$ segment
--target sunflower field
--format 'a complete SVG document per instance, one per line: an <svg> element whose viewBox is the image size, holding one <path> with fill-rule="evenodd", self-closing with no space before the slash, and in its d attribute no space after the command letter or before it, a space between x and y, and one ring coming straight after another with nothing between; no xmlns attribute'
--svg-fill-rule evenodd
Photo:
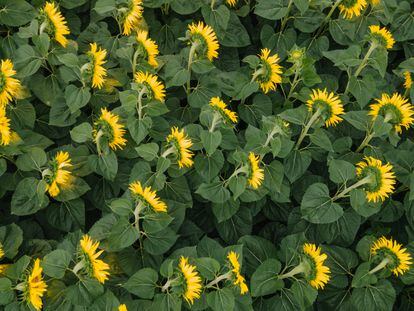
<svg viewBox="0 0 414 311"><path fill-rule="evenodd" d="M0 310L11 311L148 311L350 310L358 311L414 310L414 11L413 0L0 0Z"/></svg>

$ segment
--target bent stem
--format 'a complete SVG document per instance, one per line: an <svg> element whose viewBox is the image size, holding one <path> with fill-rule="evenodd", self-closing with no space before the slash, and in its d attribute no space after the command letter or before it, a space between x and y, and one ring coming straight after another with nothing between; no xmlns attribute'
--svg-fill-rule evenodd
<svg viewBox="0 0 414 311"><path fill-rule="evenodd" d="M246 165L243 166L235 170L229 178L225 181L224 186L226 187L231 180L233 178L242 173L248 174L249 172L249 167Z"/></svg>
<svg viewBox="0 0 414 311"><path fill-rule="evenodd" d="M375 135L375 131L371 129L367 132L367 133L364 139L361 143L359 147L357 148L355 152L358 153L362 151L368 145L371 140ZM384 123L386 123L392 120L392 114L390 113L385 114Z"/></svg>
<svg viewBox="0 0 414 311"><path fill-rule="evenodd" d="M278 275L278 279L280 280L292 277L297 274L305 272L305 266L303 262L301 262L301 263L290 271L284 274L280 275Z"/></svg>
<svg viewBox="0 0 414 311"><path fill-rule="evenodd" d="M369 58L373 52L378 46L378 44L374 42L372 42L369 49L368 50L366 54L361 63L355 72L354 75L355 78L358 77L358 76L365 67L366 66L369 59Z"/></svg>
<svg viewBox="0 0 414 311"><path fill-rule="evenodd" d="M224 280L230 279L231 275L231 273L230 271L226 273L217 277L206 285L205 288L209 288L213 287L219 283L220 282Z"/></svg>
<svg viewBox="0 0 414 311"><path fill-rule="evenodd" d="M354 184L349 187L345 188L343 191L336 195L332 198L332 201L335 201L346 196L349 192L353 190L358 188L363 185L371 182L371 176L366 176L366 177L360 180Z"/></svg>
<svg viewBox="0 0 414 311"><path fill-rule="evenodd" d="M80 270L85 267L85 265L84 260L82 260L76 264L72 270L72 271L76 276Z"/></svg>
<svg viewBox="0 0 414 311"><path fill-rule="evenodd" d="M180 278L176 278L174 279L168 279L166 283L162 286L161 291L163 292L167 291L170 286L177 280Z"/></svg>
<svg viewBox="0 0 414 311"><path fill-rule="evenodd" d="M369 271L369 274L373 274L377 272L387 266L387 264L391 262L391 260L387 257L383 259L376 267Z"/></svg>
<svg viewBox="0 0 414 311"><path fill-rule="evenodd" d="M103 129L100 129L97 134L95 138L95 142L97 147L97 151L99 156L103 153L102 152L100 144L100 140L101 138L104 134L102 130Z"/></svg>
<svg viewBox="0 0 414 311"><path fill-rule="evenodd" d="M298 140L296 144L296 149L300 149L299 148L303 140L306 136L311 126L314 124L321 114L321 113L320 109L317 109L315 113L312 115L307 124L303 127L300 135Z"/></svg>
<svg viewBox="0 0 414 311"><path fill-rule="evenodd" d="M211 0L211 10L214 10L215 2L215 0Z"/></svg>
<svg viewBox="0 0 414 311"><path fill-rule="evenodd" d="M139 202L136 206L134 210L134 224L133 224L137 231L139 231L139 221L140 217L139 216L144 207L143 203L140 200Z"/></svg>
<svg viewBox="0 0 414 311"><path fill-rule="evenodd" d="M301 67L302 66L297 66L296 65L294 78L291 84L291 88L290 89L287 98L286 96L286 100L289 100L293 93L293 92L296 88L301 79L299 79L299 75Z"/></svg>
<svg viewBox="0 0 414 311"><path fill-rule="evenodd" d="M216 126L219 124L220 120L221 117L215 112L214 113L211 125L209 129L210 134L211 133L214 132Z"/></svg>
<svg viewBox="0 0 414 311"><path fill-rule="evenodd" d="M136 70L137 60L140 53L139 54L139 49L137 49L134 54L133 56L132 65L132 69L133 77L135 76Z"/></svg>
<svg viewBox="0 0 414 311"><path fill-rule="evenodd" d="M161 155L161 157L165 158L170 154L175 153L176 150L174 146L172 146L170 147L164 151Z"/></svg>
<svg viewBox="0 0 414 311"><path fill-rule="evenodd" d="M265 74L266 72L265 68L263 67L260 68L253 73L251 81L252 82L256 81L257 78L261 75Z"/></svg>
<svg viewBox="0 0 414 311"><path fill-rule="evenodd" d="M143 107L142 102L143 95L147 93L147 88L144 86L140 91L138 96L137 105L136 110L137 108L138 117L140 121L142 118L142 111Z"/></svg>
<svg viewBox="0 0 414 311"><path fill-rule="evenodd" d="M199 43L195 42L193 42L190 49L188 63L188 68L187 66L188 73L188 77L186 91L187 95L191 94L190 93L191 85L191 68L193 61L195 53L199 45Z"/></svg>

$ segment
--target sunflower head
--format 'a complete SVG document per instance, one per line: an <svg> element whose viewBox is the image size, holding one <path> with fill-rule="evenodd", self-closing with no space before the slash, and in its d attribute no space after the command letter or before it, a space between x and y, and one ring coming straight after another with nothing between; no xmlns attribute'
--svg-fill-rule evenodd
<svg viewBox="0 0 414 311"><path fill-rule="evenodd" d="M41 12L45 19L41 27L47 30L48 32L61 46L66 47L68 42L66 35L70 34L70 32L65 19L62 15L57 5L53 2L46 2Z"/></svg>
<svg viewBox="0 0 414 311"><path fill-rule="evenodd" d="M344 114L343 106L339 97L332 92L329 94L327 90L313 89L307 104L308 108L310 112L314 113L318 110L320 114L325 123L325 127L334 126L343 120L340 115Z"/></svg>
<svg viewBox="0 0 414 311"><path fill-rule="evenodd" d="M47 290L47 285L43 278L42 273L43 269L40 265L40 259L36 259L33 266L31 270L27 276L23 286L23 298L27 305L32 307L36 310L41 310L43 305L42 298Z"/></svg>
<svg viewBox="0 0 414 311"><path fill-rule="evenodd" d="M241 295L243 295L248 292L248 286L247 286L245 278L241 274L241 266L238 259L239 259L239 255L235 252L234 251L230 251L227 256L227 260L228 259L231 266L231 270L233 278L233 284L239 286Z"/></svg>
<svg viewBox="0 0 414 311"><path fill-rule="evenodd" d="M136 200L140 202L142 204L147 207L150 207L153 211L158 212L165 212L167 211L167 207L166 203L161 200L157 195L156 191L151 190L151 187L142 187L141 183L138 181L134 181L136 182L132 182L129 186L129 189Z"/></svg>
<svg viewBox="0 0 414 311"><path fill-rule="evenodd" d="M411 89L413 83L411 73L412 72L406 71L403 73L404 79L404 85L405 89L409 90L410 89Z"/></svg>
<svg viewBox="0 0 414 311"><path fill-rule="evenodd" d="M400 94L394 93L391 97L387 94L384 93L380 99L376 99L376 103L371 105L369 114L375 119L379 115L385 118L385 122L392 124L396 132L401 133L403 127L407 130L414 121L413 117L414 113L413 105L409 104L408 99L403 98Z"/></svg>
<svg viewBox="0 0 414 311"><path fill-rule="evenodd" d="M218 97L212 97L209 104L213 110L218 112L224 121L228 124L232 124L237 123L238 119L236 112L234 112L227 108L227 105Z"/></svg>
<svg viewBox="0 0 414 311"><path fill-rule="evenodd" d="M109 277L109 265L103 261L97 258L103 253L103 250L97 251L100 242L96 241L96 242L91 239L89 235L85 234L80 241L80 251L81 267L84 268L89 276L94 278L103 284Z"/></svg>
<svg viewBox="0 0 414 311"><path fill-rule="evenodd" d="M163 83L159 81L157 76L150 73L146 72L145 73L140 71L135 74L135 82L142 85L146 88L146 94L148 98L157 100L161 102L164 102L165 98L165 87Z"/></svg>
<svg viewBox="0 0 414 311"><path fill-rule="evenodd" d="M190 138L189 139L184 131L184 129L180 130L176 127L171 128L171 133L167 137L166 141L170 144L172 149L173 148L176 155L179 168L187 167L191 167L194 163L192 159L194 154L190 149L193 144Z"/></svg>
<svg viewBox="0 0 414 311"><path fill-rule="evenodd" d="M383 201L393 192L395 183L396 183L395 176L392 170L392 165L388 163L384 165L381 160L370 157L365 157L363 161L357 163L357 167L356 172L359 179L369 178L369 182L364 185L364 189L366 193L366 197L369 202L374 202Z"/></svg>
<svg viewBox="0 0 414 311"><path fill-rule="evenodd" d="M118 311L128 311L128 310L125 304L122 304L118 306Z"/></svg>
<svg viewBox="0 0 414 311"><path fill-rule="evenodd" d="M4 107L0 107L0 145L5 146L9 145L12 141L12 133L13 133L10 127L10 120L6 115L6 108Z"/></svg>
<svg viewBox="0 0 414 311"><path fill-rule="evenodd" d="M92 87L96 88L101 89L105 82L105 78L107 75L107 71L102 65L106 63L105 58L108 52L104 49L99 48L96 43L91 43L90 45L90 49L87 53L91 60L92 68Z"/></svg>
<svg viewBox="0 0 414 311"><path fill-rule="evenodd" d="M395 41L390 31L388 31L385 27L381 28L377 25L372 25L370 26L369 26L371 38L374 43L387 49L391 49L394 45Z"/></svg>
<svg viewBox="0 0 414 311"><path fill-rule="evenodd" d="M409 270L412 263L412 258L410 254L406 248L402 248L402 245L398 243L395 240L382 237L372 244L370 251L373 258L374 262L379 262L385 259L387 259L388 262L386 266L394 275L398 276L403 274Z"/></svg>
<svg viewBox="0 0 414 311"><path fill-rule="evenodd" d="M260 167L259 162L260 164L260 156L256 155L252 152L250 152L248 156L248 182L250 186L254 189L255 189L259 188L262 183L264 179L264 170Z"/></svg>
<svg viewBox="0 0 414 311"><path fill-rule="evenodd" d="M43 172L45 182L47 183L46 189L51 197L56 197L60 193L62 189L69 187L71 183L71 173L68 169L72 166L70 157L68 152L59 151L53 159L49 163L49 168Z"/></svg>
<svg viewBox="0 0 414 311"><path fill-rule="evenodd" d="M253 79L259 83L260 87L265 94L272 90L276 90L276 85L282 82L282 78L281 76L282 72L282 68L279 64L279 58L277 54L271 55L270 54L271 51L267 48L261 49L261 54L258 55L260 59L260 67L253 75Z"/></svg>
<svg viewBox="0 0 414 311"><path fill-rule="evenodd" d="M144 30L139 30L137 33L136 40L142 52L144 58L147 60L148 64L155 68L158 67L158 63L156 57L158 56L159 52L158 47L154 40L150 38L148 38L148 32Z"/></svg>
<svg viewBox="0 0 414 311"><path fill-rule="evenodd" d="M17 73L13 68L13 64L10 59L1 60L0 71L0 109L6 105L15 98L17 97L21 90L21 85L19 80L12 77Z"/></svg>
<svg viewBox="0 0 414 311"><path fill-rule="evenodd" d="M231 7L235 7L238 1L239 0L226 0L227 5L229 5Z"/></svg>
<svg viewBox="0 0 414 311"><path fill-rule="evenodd" d="M103 138L107 141L109 146L112 150L121 149L126 145L127 141L124 137L126 130L125 132L124 125L120 124L118 116L110 112L105 108L101 108L101 115L97 121L94 124L93 136L96 144L100 144L101 139Z"/></svg>
<svg viewBox="0 0 414 311"><path fill-rule="evenodd" d="M123 35L129 35L136 29L139 24L142 17L143 9L143 1L141 0L129 0L128 5L128 7L124 9L122 18L121 18L123 22Z"/></svg>
<svg viewBox="0 0 414 311"><path fill-rule="evenodd" d="M182 275L184 283L184 290L183 297L189 304L193 304L195 300L200 298L202 287L202 281L196 269L196 266L189 264L188 258L181 256L179 263L179 269Z"/></svg>
<svg viewBox="0 0 414 311"><path fill-rule="evenodd" d="M308 267L305 272L305 277L308 281L310 285L316 289L323 289L325 285L329 282L330 278L330 271L329 267L325 266L324 263L327 258L327 255L321 252L321 248L311 243L305 243L303 246L304 260Z"/></svg>
<svg viewBox="0 0 414 311"><path fill-rule="evenodd" d="M219 43L218 42L217 37L213 29L209 25L205 25L201 20L199 23L194 23L188 26L189 36L190 41L192 44L196 44L197 48L196 51L198 57L204 57L211 61L218 56Z"/></svg>
<svg viewBox="0 0 414 311"><path fill-rule="evenodd" d="M339 6L340 11L345 19L351 19L355 16L356 17L360 16L362 11L366 8L367 4L366 0L343 0Z"/></svg>

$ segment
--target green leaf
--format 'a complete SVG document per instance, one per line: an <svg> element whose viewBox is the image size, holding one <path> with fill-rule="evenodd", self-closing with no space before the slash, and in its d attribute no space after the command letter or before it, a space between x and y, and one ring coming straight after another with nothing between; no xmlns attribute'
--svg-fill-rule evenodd
<svg viewBox="0 0 414 311"><path fill-rule="evenodd" d="M361 189L356 189L351 191L350 196L350 202L353 209L360 215L364 217L369 217L379 212L381 208L381 203L374 203L368 202L366 198L365 191Z"/></svg>
<svg viewBox="0 0 414 311"><path fill-rule="evenodd" d="M315 183L308 188L305 193L302 199L301 206L301 210L303 218L308 221L312 223L319 224L324 224L331 223L339 219L343 215L343 211L342 207L338 204L333 202L329 194L328 188L325 184L319 183Z"/></svg>
<svg viewBox="0 0 414 311"><path fill-rule="evenodd" d="M280 192L284 176L284 167L282 163L276 160L274 160L268 165L264 166L265 177L264 180L264 185L269 192Z"/></svg>
<svg viewBox="0 0 414 311"><path fill-rule="evenodd" d="M222 311L233 310L234 308L234 303L235 305L234 298L235 300L232 290L229 288L223 288L212 292L208 293L206 297L208 306L212 308L215 311Z"/></svg>
<svg viewBox="0 0 414 311"><path fill-rule="evenodd" d="M367 111L349 111L351 112L347 112L344 116L344 119L347 121L356 128L362 131L366 131L369 127L370 122L370 118Z"/></svg>
<svg viewBox="0 0 414 311"><path fill-rule="evenodd" d="M5 278L0 278L0 305L4 306L10 303L14 300L15 296L14 291L12 287L12 283L9 279Z"/></svg>
<svg viewBox="0 0 414 311"><path fill-rule="evenodd" d="M53 251L45 256L41 264L44 270L44 273L50 277L59 279L63 278L73 256L67 251L58 249Z"/></svg>
<svg viewBox="0 0 414 311"><path fill-rule="evenodd" d="M290 123L301 125L305 124L306 119L309 113L308 108L304 105L302 105L297 108L291 109L287 109L280 113L279 116Z"/></svg>
<svg viewBox="0 0 414 311"><path fill-rule="evenodd" d="M284 162L285 169L285 173L288 178L292 183L297 180L305 173L309 166L311 162L311 158L308 153L309 152L304 151L294 150L295 151L291 152Z"/></svg>
<svg viewBox="0 0 414 311"><path fill-rule="evenodd" d="M230 179L229 186L229 188L231 191L233 195L234 200L236 200L239 196L243 194L246 189L247 185L247 181L246 177L239 175L238 175Z"/></svg>
<svg viewBox="0 0 414 311"><path fill-rule="evenodd" d="M354 166L350 163L346 161L342 160L332 159L334 160L329 161L329 176L331 180L335 183L339 184L347 182L348 180L352 180L356 175L356 171Z"/></svg>
<svg viewBox="0 0 414 311"><path fill-rule="evenodd" d="M15 56L16 61L14 63L15 68L17 72L17 77L27 77L32 75L37 72L40 67L42 63L41 56L37 54L33 48L29 45L21 45L17 50Z"/></svg>
<svg viewBox="0 0 414 311"><path fill-rule="evenodd" d="M136 227L131 224L127 218L120 218L112 227L110 232L107 238L107 247L109 251L119 251L123 249L132 245L139 237L139 232Z"/></svg>
<svg viewBox="0 0 414 311"><path fill-rule="evenodd" d="M200 137L203 145L208 155L212 155L220 144L222 139L222 134L218 131L211 132L206 130L205 130L200 133Z"/></svg>
<svg viewBox="0 0 414 311"><path fill-rule="evenodd" d="M77 142L78 143L82 143L93 140L92 133L92 127L89 123L85 122L75 127L70 131L70 135L73 141Z"/></svg>
<svg viewBox="0 0 414 311"><path fill-rule="evenodd" d="M284 287L284 282L277 278L281 268L281 265L279 261L275 259L267 259L261 264L253 274L251 278L251 292L253 297L265 296L268 295L273 294Z"/></svg>
<svg viewBox="0 0 414 311"><path fill-rule="evenodd" d="M230 199L223 203L213 203L212 206L212 210L218 222L219 223L229 219L234 215L236 214L239 209L240 205L239 201L237 200Z"/></svg>
<svg viewBox="0 0 414 311"><path fill-rule="evenodd" d="M35 18L36 14L35 10L30 4L23 0L15 0L11 1L5 0L0 0L0 8L1 6L0 15L0 23L9 26L21 26L26 24Z"/></svg>
<svg viewBox="0 0 414 311"><path fill-rule="evenodd" d="M334 152L332 144L327 134L327 131L321 128L318 128L310 135L309 136L312 143L316 145L329 152Z"/></svg>
<svg viewBox="0 0 414 311"><path fill-rule="evenodd" d="M230 194L228 190L224 187L223 182L219 181L215 182L209 183L202 183L195 192L200 195L205 199L215 203L223 203L227 201L230 197Z"/></svg>
<svg viewBox="0 0 414 311"><path fill-rule="evenodd" d="M197 154L194 160L194 165L197 172L204 179L202 180L208 183L215 178L222 168L224 164L224 158L223 154L219 149L217 151L210 155Z"/></svg>
<svg viewBox="0 0 414 311"><path fill-rule="evenodd" d="M373 274L369 274L370 268L370 264L369 262L365 262L360 265L357 269L353 277L352 282L352 287L355 288L360 288L370 286L371 284L375 284L377 281L377 277Z"/></svg>
<svg viewBox="0 0 414 311"><path fill-rule="evenodd" d="M114 180L118 170L118 163L116 155L113 151L111 151L107 154L101 154L100 156L94 155L89 156L88 161L89 164L92 169L98 174L109 180Z"/></svg>
<svg viewBox="0 0 414 311"><path fill-rule="evenodd" d="M147 299L152 299L154 296L155 290L157 286L158 274L156 271L150 268L141 269L129 278L128 280L123 286L127 291L142 298Z"/></svg>
<svg viewBox="0 0 414 311"><path fill-rule="evenodd" d="M45 189L44 185L36 179L32 177L28 177L20 181L16 188L15 192L13 194L11 202L11 213L15 215L21 216L33 214L40 210L48 205L49 201L44 193Z"/></svg>
<svg viewBox="0 0 414 311"><path fill-rule="evenodd" d="M89 87L83 87L79 88L73 85L70 85L66 87L65 91L65 95L66 103L68 106L71 113L75 113L76 112L81 108L87 105L90 100L91 96L90 89Z"/></svg>
<svg viewBox="0 0 414 311"><path fill-rule="evenodd" d="M109 204L110 209L116 214L122 216L129 216L133 211L133 205L130 199L124 198L117 198L112 200L111 200Z"/></svg>
<svg viewBox="0 0 414 311"><path fill-rule="evenodd" d="M171 248L175 243L178 237L176 233L171 229L167 227L166 229L153 233L147 233L147 239L144 240L144 249L149 253L153 255L159 255L163 254Z"/></svg>
<svg viewBox="0 0 414 311"><path fill-rule="evenodd" d="M351 296L351 301L354 308L359 311L383 311L392 310L396 295L395 291L393 287L389 281L385 280L380 280L375 286L371 286L359 288L354 289Z"/></svg>
<svg viewBox="0 0 414 311"><path fill-rule="evenodd" d="M200 258L196 258L195 261L197 269L200 273L205 279L210 280L214 279L218 273L220 269L220 263L216 260L212 258L207 257L204 257Z"/></svg>
<svg viewBox="0 0 414 311"><path fill-rule="evenodd" d="M47 158L46 153L40 148L34 147L29 150L29 152L22 155L17 158L16 162L16 166L17 166L19 170L24 171L40 171L42 166L46 164Z"/></svg>
<svg viewBox="0 0 414 311"><path fill-rule="evenodd" d="M349 90L352 95L354 95L357 100L357 101L361 108L365 107L366 105L373 96L376 89L376 84L375 80L372 76L368 75L365 75L362 80L357 78L353 76L350 79L349 86Z"/></svg>
<svg viewBox="0 0 414 311"><path fill-rule="evenodd" d="M12 223L12 224L0 227L0 242L2 246L2 249L4 253L4 257L12 259L17 255L19 248L23 241L23 232L17 224Z"/></svg>
<svg viewBox="0 0 414 311"><path fill-rule="evenodd" d="M202 5L202 3L200 0L196 0L189 2L185 0L172 0L171 3L171 7L174 11L178 13L178 14L185 15L191 14L199 10Z"/></svg>
<svg viewBox="0 0 414 311"><path fill-rule="evenodd" d="M102 16L107 16L111 11L115 10L116 7L115 0L97 0L95 4L94 11L95 9L96 13Z"/></svg>
<svg viewBox="0 0 414 311"><path fill-rule="evenodd" d="M146 160L147 161L152 161L158 155L159 147L156 143L149 143L147 144L143 144L136 148L135 148L139 156Z"/></svg>
<svg viewBox="0 0 414 311"><path fill-rule="evenodd" d="M254 14L258 15L267 19L274 20L278 20L284 17L285 17L288 12L289 11L287 5L286 7L283 0L258 0L255 9Z"/></svg>
<svg viewBox="0 0 414 311"><path fill-rule="evenodd" d="M88 306L98 297L103 294L104 288L96 279L82 278L75 284L68 287L65 292L65 299L69 300L74 304L78 306L84 306L84 307Z"/></svg>

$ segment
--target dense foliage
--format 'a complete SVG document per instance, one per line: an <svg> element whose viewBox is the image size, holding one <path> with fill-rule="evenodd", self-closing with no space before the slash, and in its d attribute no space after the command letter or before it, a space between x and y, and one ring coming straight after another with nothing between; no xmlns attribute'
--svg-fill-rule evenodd
<svg viewBox="0 0 414 311"><path fill-rule="evenodd" d="M6 310L224 310L414 310L414 289L414 161L413 124L414 25L413 0L61 0L49 3L43 0L0 0L0 308Z"/></svg>

